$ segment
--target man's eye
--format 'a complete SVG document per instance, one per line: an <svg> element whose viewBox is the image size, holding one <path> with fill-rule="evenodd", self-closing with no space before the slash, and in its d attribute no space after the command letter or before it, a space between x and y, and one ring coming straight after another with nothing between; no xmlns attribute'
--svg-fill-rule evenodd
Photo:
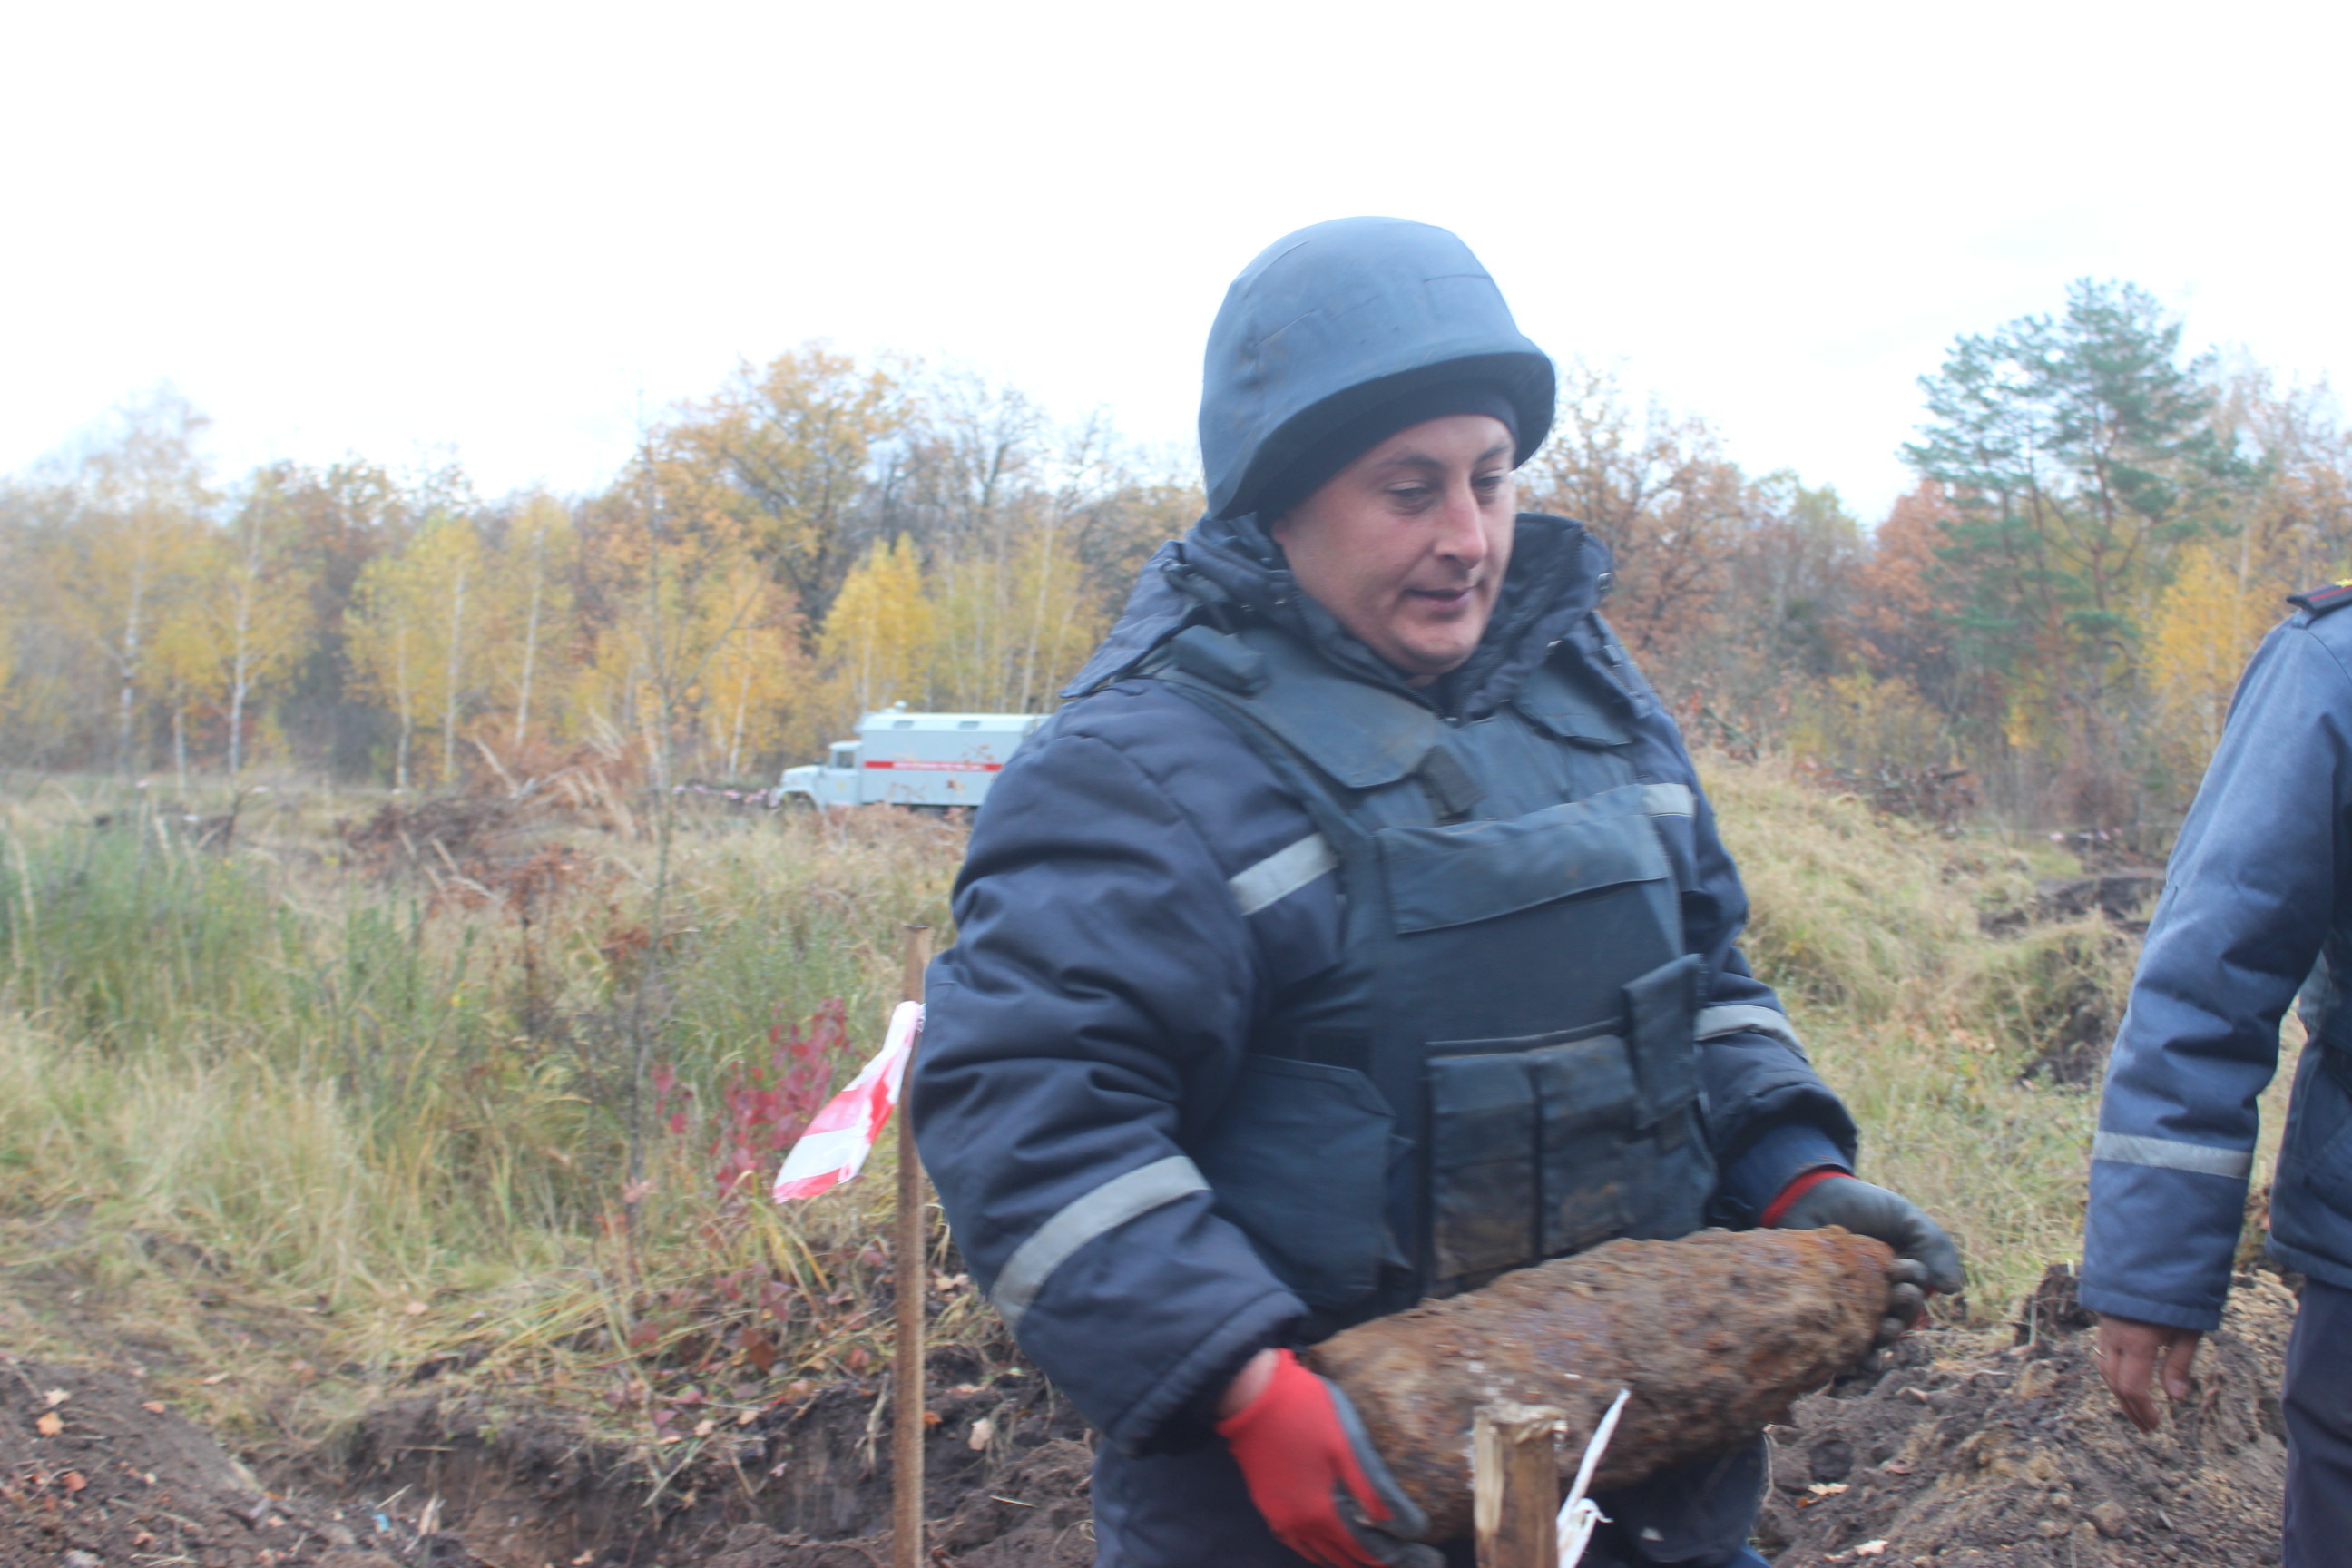
<svg viewBox="0 0 2352 1568"><path fill-rule="evenodd" d="M1392 500L1402 507L1412 507L1423 504L1432 493L1426 486L1412 486L1391 487L1389 492Z"/></svg>

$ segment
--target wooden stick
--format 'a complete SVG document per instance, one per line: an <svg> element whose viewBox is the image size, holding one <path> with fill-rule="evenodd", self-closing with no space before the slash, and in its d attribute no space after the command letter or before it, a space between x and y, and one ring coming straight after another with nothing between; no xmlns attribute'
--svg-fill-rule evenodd
<svg viewBox="0 0 2352 1568"><path fill-rule="evenodd" d="M1557 1454L1558 1435L1564 1414L1557 1408L1499 1401L1481 1408L1475 1415L1473 1460L1474 1515L1477 1568L1558 1568L1557 1516L1561 1499Z"/></svg>
<svg viewBox="0 0 2352 1568"><path fill-rule="evenodd" d="M924 1306L927 1291L927 1251L922 1197L922 1174L908 1103L913 1086L913 1055L905 1068L898 1115L898 1161L893 1262L896 1279L893 1381L893 1568L924 1568ZM921 1002L929 948L929 927L911 923L905 928L901 988L906 1000Z"/></svg>

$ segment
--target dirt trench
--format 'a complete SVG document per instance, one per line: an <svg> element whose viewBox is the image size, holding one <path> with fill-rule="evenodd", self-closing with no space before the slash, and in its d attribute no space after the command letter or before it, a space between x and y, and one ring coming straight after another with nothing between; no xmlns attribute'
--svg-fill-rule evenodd
<svg viewBox="0 0 2352 1568"><path fill-rule="evenodd" d="M1757 1540L1778 1568L1848 1563L1971 1568L2104 1568L2167 1563L2242 1568L2276 1563L2285 1457L2278 1390L2294 1299L2274 1275L2241 1275L2221 1328L2200 1350L2189 1404L2168 1408L2159 1431L2143 1436L2123 1419L2095 1368L2093 1319L2076 1301L2071 1272L2053 1267L2021 1312L2015 1344L1997 1349L1953 1331L1916 1335L1898 1348L1883 1375L1801 1401L1787 1426L1774 1428L1774 1474Z"/></svg>
<svg viewBox="0 0 2352 1568"><path fill-rule="evenodd" d="M73 1568L866 1568L888 1561L888 1400L880 1383L837 1384L800 1403L720 1423L653 1457L656 1483L644 1450L588 1440L574 1422L493 1411L475 1399L407 1398L378 1408L333 1452L312 1453L262 1477L128 1376L0 1356L0 1568L61 1563ZM959 1384L977 1370L949 1351L933 1357L926 1506L933 1562L954 1568L1078 1568L1095 1556L1087 1501L1092 1447L1077 1417L1034 1373Z"/></svg>
<svg viewBox="0 0 2352 1568"><path fill-rule="evenodd" d="M478 1396L415 1396L377 1408L343 1444L257 1475L132 1377L0 1356L0 1568L874 1568L887 1562L889 1418L883 1384L848 1382L648 1450L591 1440L576 1422L486 1406ZM2275 1563L2284 1454L2277 1393L2294 1297L2273 1276L2242 1276L2224 1324L2199 1356L2195 1397L2149 1436L2126 1426L2095 1374L2089 1326L2066 1272L2055 1268L2022 1310L2013 1344L1963 1331L1930 1331L1905 1342L1879 1372L1801 1400L1772 1433L1775 1468L1758 1542L1778 1568L1910 1564L1916 1568L2113 1568L2158 1563L2237 1568ZM989 1376L960 1352L934 1354L926 1510L931 1561L941 1568L1081 1568L1094 1560L1087 1493L1092 1444L1076 1415L1031 1371Z"/></svg>

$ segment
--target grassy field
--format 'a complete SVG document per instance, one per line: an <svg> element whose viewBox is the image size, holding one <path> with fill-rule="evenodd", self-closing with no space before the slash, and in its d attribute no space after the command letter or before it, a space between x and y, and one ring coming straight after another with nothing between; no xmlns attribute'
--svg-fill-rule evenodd
<svg viewBox="0 0 2352 1568"><path fill-rule="evenodd" d="M962 836L951 824L882 810L827 817L750 812L689 795L665 815L619 771L582 764L529 796L404 804L375 795L289 790L229 798L164 803L124 785L16 776L0 788L0 1338L17 1349L140 1362L249 1442L299 1447L421 1378L583 1411L656 1452L690 1454L706 1409L748 1408L801 1384L870 1369L887 1345L887 1180L866 1180L784 1214L759 1196L781 1139L878 1041L906 922L940 926ZM1945 839L1822 792L1775 763L1706 767L1758 908L1749 947L1865 1128L1864 1173L1917 1196L1962 1237L1976 1280L1960 1311L1995 1320L2050 1260L2074 1256L2093 1095L2019 1079L2091 998L2118 1012L2134 944L2096 918L1986 933L1982 917L2030 909L2034 878L2072 869L2053 849L1981 834ZM996 1343L993 1319L956 1274L938 1281L940 1336Z"/></svg>

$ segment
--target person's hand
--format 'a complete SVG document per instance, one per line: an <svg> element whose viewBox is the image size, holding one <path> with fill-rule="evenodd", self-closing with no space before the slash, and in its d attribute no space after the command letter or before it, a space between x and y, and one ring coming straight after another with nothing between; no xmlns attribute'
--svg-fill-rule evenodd
<svg viewBox="0 0 2352 1568"><path fill-rule="evenodd" d="M2161 1419L2150 1394L2158 1359L2162 1360L2164 1390L2172 1402L2185 1401L2189 1395L2189 1374L2202 1334L2198 1331L2099 1313L2096 1359L2101 1374L2127 1417L2143 1432L2153 1432Z"/></svg>
<svg viewBox="0 0 2352 1568"><path fill-rule="evenodd" d="M1397 1486L1368 1439L1342 1390L1302 1366L1288 1349L1262 1352L1239 1373L1225 1397L1216 1429L1226 1440L1255 1502L1278 1541L1324 1568L1443 1568L1442 1555L1411 1540L1426 1529L1426 1520Z"/></svg>
<svg viewBox="0 0 2352 1568"><path fill-rule="evenodd" d="M1839 1172L1815 1172L1791 1182L1789 1194L1767 1209L1767 1223L1780 1228L1817 1228L1833 1226L1883 1241L1897 1254L1891 1272L1887 1305L1874 1343L1888 1345L1917 1324L1924 1310L1926 1295L1931 1291L1956 1292L1964 1287L1967 1279L1956 1245L1938 1225L1916 1205L1898 1194Z"/></svg>

